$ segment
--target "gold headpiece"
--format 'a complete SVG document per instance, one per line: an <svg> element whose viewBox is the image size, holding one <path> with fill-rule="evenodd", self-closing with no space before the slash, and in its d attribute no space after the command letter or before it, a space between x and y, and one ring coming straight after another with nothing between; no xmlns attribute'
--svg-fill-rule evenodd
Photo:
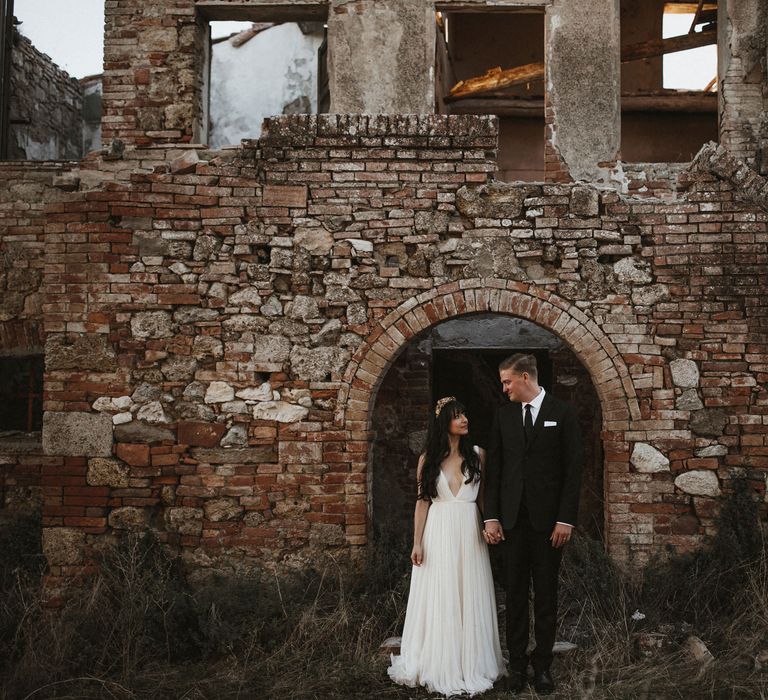
<svg viewBox="0 0 768 700"><path fill-rule="evenodd" d="M442 398L437 402L435 410L435 417L439 417L441 411L446 404L452 401L456 401L456 398L452 396L448 396Z"/></svg>

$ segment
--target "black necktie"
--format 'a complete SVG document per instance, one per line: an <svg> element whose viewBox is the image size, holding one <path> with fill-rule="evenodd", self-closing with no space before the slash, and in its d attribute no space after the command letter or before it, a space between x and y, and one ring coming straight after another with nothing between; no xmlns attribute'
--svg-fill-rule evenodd
<svg viewBox="0 0 768 700"><path fill-rule="evenodd" d="M530 404L526 404L524 408L525 408L524 424L524 429L526 444L529 444L531 440L533 431L533 423L532 414L531 410L532 408Z"/></svg>

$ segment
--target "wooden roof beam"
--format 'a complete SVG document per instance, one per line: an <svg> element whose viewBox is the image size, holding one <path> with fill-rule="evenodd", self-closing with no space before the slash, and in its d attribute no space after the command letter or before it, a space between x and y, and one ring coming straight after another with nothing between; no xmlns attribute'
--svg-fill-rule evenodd
<svg viewBox="0 0 768 700"><path fill-rule="evenodd" d="M544 63L531 63L504 70L499 67L491 68L484 75L457 82L448 95L453 98L458 98L481 94L526 83L544 79ZM717 30L701 32L662 39L656 39L627 46L621 50L621 63L649 58L717 43Z"/></svg>

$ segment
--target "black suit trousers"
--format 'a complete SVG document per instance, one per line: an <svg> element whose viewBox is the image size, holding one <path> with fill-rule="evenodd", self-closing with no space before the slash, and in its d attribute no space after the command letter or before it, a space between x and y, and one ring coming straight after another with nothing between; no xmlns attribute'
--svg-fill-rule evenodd
<svg viewBox="0 0 768 700"><path fill-rule="evenodd" d="M532 528L526 507L522 505L514 528L504 530L503 555L504 586L506 591L506 636L510 670L524 672L528 664L527 648L529 639L529 591L532 582L534 598L534 634L536 645L530 659L535 670L548 670L552 662L557 619L558 576L562 550L553 547L550 539L551 531L537 531Z"/></svg>

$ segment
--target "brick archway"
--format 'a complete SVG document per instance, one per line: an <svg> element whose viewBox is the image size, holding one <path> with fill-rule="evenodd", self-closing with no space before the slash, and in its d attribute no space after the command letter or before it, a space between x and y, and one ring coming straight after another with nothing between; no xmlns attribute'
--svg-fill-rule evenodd
<svg viewBox="0 0 768 700"><path fill-rule="evenodd" d="M589 373L600 402L603 417L602 438L605 457L605 508L608 515L612 509L609 499L611 475L629 472L629 450L624 437L631 421L640 419L640 409L628 370L619 352L595 322L567 301L553 293L525 283L495 279L476 278L443 285L412 298L400 305L381 320L355 353L345 372L344 385L338 398L337 425L348 433L347 450L353 453L358 469L368 469L371 419L377 391L385 375L401 351L418 335L443 321L459 316L490 312L520 317L535 323L555 334L573 351ZM606 540L610 551L612 538L610 517L606 517ZM360 541L360 524L356 529L355 540Z"/></svg>

